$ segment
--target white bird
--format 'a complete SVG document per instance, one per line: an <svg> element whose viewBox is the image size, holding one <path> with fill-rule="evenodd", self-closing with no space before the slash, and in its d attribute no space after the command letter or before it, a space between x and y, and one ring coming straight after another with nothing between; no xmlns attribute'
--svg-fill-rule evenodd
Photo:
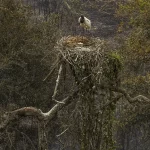
<svg viewBox="0 0 150 150"><path fill-rule="evenodd" d="M91 28L91 21L87 18L85 16L81 15L78 20L78 22L81 24L79 25L85 29L90 30Z"/></svg>

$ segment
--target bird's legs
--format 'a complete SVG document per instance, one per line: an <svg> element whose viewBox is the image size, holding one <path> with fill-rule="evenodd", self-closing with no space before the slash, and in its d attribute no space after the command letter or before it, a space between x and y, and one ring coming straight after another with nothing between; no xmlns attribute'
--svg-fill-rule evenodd
<svg viewBox="0 0 150 150"><path fill-rule="evenodd" d="M86 29L82 28L82 36L81 34L82 38L82 42L83 42L83 38L85 34L85 30Z"/></svg>
<svg viewBox="0 0 150 150"><path fill-rule="evenodd" d="M90 30L89 32L91 37L93 38L93 32Z"/></svg>

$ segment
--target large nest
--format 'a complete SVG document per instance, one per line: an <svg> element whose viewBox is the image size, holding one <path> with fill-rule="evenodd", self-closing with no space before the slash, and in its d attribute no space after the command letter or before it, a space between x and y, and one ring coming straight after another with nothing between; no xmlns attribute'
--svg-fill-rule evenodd
<svg viewBox="0 0 150 150"><path fill-rule="evenodd" d="M111 69L109 64L110 60L107 49L106 43L105 41L98 38L90 38L78 36L72 37L74 36L70 36L68 37L64 37L59 41L58 42L56 48L60 53L65 60L69 63L74 71L74 75L79 82L86 78L88 79L90 78L92 82L98 84L102 82L100 81L104 81L104 75L106 78L107 74L109 75Z"/></svg>
<svg viewBox="0 0 150 150"><path fill-rule="evenodd" d="M81 138L82 144L86 145L84 149L92 149L87 143L93 142L91 143L96 146L100 139L96 136L104 136L104 139L111 140L112 136L110 135L111 131L112 121L113 112L111 108L105 109L101 115L101 109L103 105L107 103L110 99L109 94L110 96L110 90L103 90L100 85L106 84L110 84L111 79L110 78L112 68L111 65L113 62L110 56L109 52L107 48L107 44L105 41L98 38L90 38L77 36L75 37L69 36L71 37L64 37L59 41L56 46L56 50L58 51L61 56L60 58L64 58L62 62L67 62L70 66L79 90L78 94L77 99L80 103L76 103L75 109L78 111L73 115L73 121L77 119L74 118L78 118L78 124L76 127ZM99 131L107 130L105 133ZM104 145L105 141L100 142ZM99 133L98 135L94 133ZM90 127L94 127L94 129ZM100 125L99 120L101 123ZM65 64L67 63L62 63Z"/></svg>

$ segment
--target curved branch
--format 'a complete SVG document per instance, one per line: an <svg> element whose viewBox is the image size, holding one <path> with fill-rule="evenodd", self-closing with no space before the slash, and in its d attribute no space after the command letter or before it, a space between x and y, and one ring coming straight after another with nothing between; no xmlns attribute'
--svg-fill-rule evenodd
<svg viewBox="0 0 150 150"><path fill-rule="evenodd" d="M125 89L117 87L110 87L111 90L115 92L117 92L123 94L126 99L131 103L139 102L139 103L143 102L141 103L150 103L150 99L142 95L139 95L132 98L129 94L130 93L127 93Z"/></svg>
<svg viewBox="0 0 150 150"><path fill-rule="evenodd" d="M58 111L62 109L65 105L66 106L72 102L72 98L76 96L78 92L79 91L75 91L73 94L65 98L60 102L62 103L57 103L54 107L47 112L45 113L44 114L41 110L34 107L25 107L15 110L11 112L8 112L4 114L2 123L0 123L0 131L3 130L10 124L16 120L17 120L23 116L33 116L42 121L44 120L48 120L49 121L54 118Z"/></svg>

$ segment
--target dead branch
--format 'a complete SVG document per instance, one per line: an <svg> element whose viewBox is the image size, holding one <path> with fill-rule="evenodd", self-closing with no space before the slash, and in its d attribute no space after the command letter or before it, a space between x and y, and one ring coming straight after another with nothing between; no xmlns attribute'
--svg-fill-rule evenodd
<svg viewBox="0 0 150 150"><path fill-rule="evenodd" d="M150 103L150 99L142 95L139 95L132 98L128 92L127 94L127 91L125 89L117 87L109 87L112 91L117 92L123 94L123 96L127 99L129 103L134 103L138 102L139 103L144 103L142 104L146 103Z"/></svg>
<svg viewBox="0 0 150 150"><path fill-rule="evenodd" d="M60 137L61 136L70 128L65 129L62 133L61 133L58 135L55 136Z"/></svg>
<svg viewBox="0 0 150 150"><path fill-rule="evenodd" d="M60 78L62 71L62 63L59 68L58 74L55 87L54 92L52 97L52 101L53 99L55 101L55 98L58 90L58 86L60 82ZM60 102L58 101L56 101L56 102Z"/></svg>
<svg viewBox="0 0 150 150"><path fill-rule="evenodd" d="M54 118L58 111L62 109L65 106L71 103L72 98L76 96L78 92L79 91L75 91L75 92L62 100L61 103L58 103L49 111L45 113L44 114L41 110L34 107L25 107L15 110L14 111L5 113L3 117L3 121L0 124L0 131L5 129L8 125L22 117L31 116L37 117L37 119L41 120L39 121L43 121L45 120L49 121Z"/></svg>
<svg viewBox="0 0 150 150"><path fill-rule="evenodd" d="M46 81L55 70L57 65L60 63L60 59L59 56L54 64L52 69L48 74L43 80L44 81Z"/></svg>

